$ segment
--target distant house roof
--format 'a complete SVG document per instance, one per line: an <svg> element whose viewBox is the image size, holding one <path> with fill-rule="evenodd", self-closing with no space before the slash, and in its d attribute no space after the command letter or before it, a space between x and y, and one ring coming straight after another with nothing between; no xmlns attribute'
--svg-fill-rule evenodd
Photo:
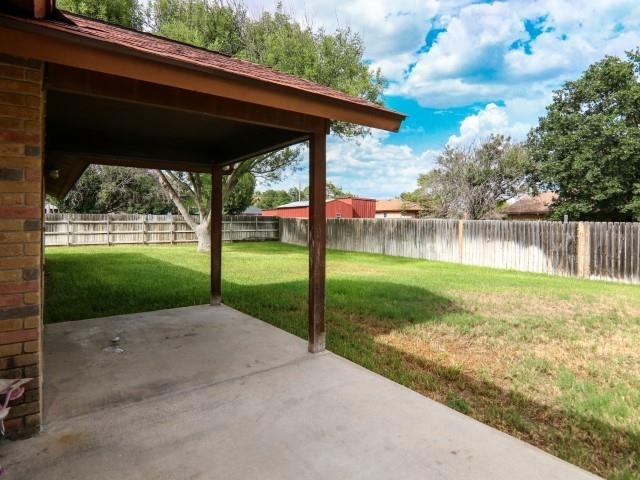
<svg viewBox="0 0 640 480"><path fill-rule="evenodd" d="M376 212L390 212L417 211L421 211L424 209L415 203L411 202L406 202L400 199L391 199L387 200L382 200L376 201Z"/></svg>
<svg viewBox="0 0 640 480"><path fill-rule="evenodd" d="M309 205L309 201L294 201L296 202L292 202L274 207L274 208L278 209L283 208L293 208L308 207Z"/></svg>
<svg viewBox="0 0 640 480"><path fill-rule="evenodd" d="M277 209L286 208L294 208L309 207L309 201L295 201L275 207L273 207ZM326 201L327 203L338 200L370 200L370 199L350 197L345 198L327 198Z"/></svg>
<svg viewBox="0 0 640 480"><path fill-rule="evenodd" d="M249 206L241 213L244 215L261 215L262 211L261 209L255 206Z"/></svg>
<svg viewBox="0 0 640 480"><path fill-rule="evenodd" d="M542 192L535 196L524 196L520 199L509 206L505 211L506 214L511 215L520 215L533 214L542 215L548 213L550 209L550 205L554 202L557 197L557 194L553 192Z"/></svg>

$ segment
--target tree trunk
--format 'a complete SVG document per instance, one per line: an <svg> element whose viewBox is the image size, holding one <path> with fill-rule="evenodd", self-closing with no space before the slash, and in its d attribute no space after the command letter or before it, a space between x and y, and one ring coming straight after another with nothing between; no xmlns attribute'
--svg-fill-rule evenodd
<svg viewBox="0 0 640 480"><path fill-rule="evenodd" d="M172 177L178 184L179 180L169 172L166 174L159 170L155 170L160 185L169 196L178 209L185 221L195 233L198 241L197 252L210 252L211 248L210 223L211 223L210 208L208 213L204 211L203 200L198 194L200 191L191 190L194 199L198 205L200 221L199 225L194 221L170 180Z"/></svg>
<svg viewBox="0 0 640 480"><path fill-rule="evenodd" d="M210 222L204 221L196 226L195 230L194 230L198 241L197 250L199 252L210 252L211 248Z"/></svg>

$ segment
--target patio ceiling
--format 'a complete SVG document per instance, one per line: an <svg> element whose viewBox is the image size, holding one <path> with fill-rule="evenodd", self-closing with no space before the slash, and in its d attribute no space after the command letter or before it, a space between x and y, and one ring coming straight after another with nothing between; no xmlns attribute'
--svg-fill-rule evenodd
<svg viewBox="0 0 640 480"><path fill-rule="evenodd" d="M309 130L325 126L322 120L279 109L243 106L240 102L169 87L53 64L49 64L47 79L46 154L45 171L49 173L45 182L47 193L63 197L90 163L146 168L155 168L210 173L212 164L227 165L306 140Z"/></svg>

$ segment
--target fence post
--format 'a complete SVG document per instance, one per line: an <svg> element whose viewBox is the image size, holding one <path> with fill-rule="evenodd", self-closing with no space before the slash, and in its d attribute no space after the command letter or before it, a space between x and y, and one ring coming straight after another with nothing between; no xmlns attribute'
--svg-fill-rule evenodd
<svg viewBox="0 0 640 480"><path fill-rule="evenodd" d="M66 214L66 218L67 236L67 246L70 246L71 244L71 227L70 218L69 214Z"/></svg>
<svg viewBox="0 0 640 480"><path fill-rule="evenodd" d="M170 229L169 234L170 232L170 244L173 245L174 243L174 233L175 229L174 216L175 215L171 214L171 218Z"/></svg>
<svg viewBox="0 0 640 480"><path fill-rule="evenodd" d="M146 215L143 215L142 218L142 242L143 244L147 244L148 242L147 243L146 224Z"/></svg>
<svg viewBox="0 0 640 480"><path fill-rule="evenodd" d="M458 222L458 253L459 263L463 263L464 243L463 230L464 232L464 221L465 220L461 219Z"/></svg>
<svg viewBox="0 0 640 480"><path fill-rule="evenodd" d="M107 237L107 244L109 247L111 243L110 240L110 225L111 227L110 220L110 214L107 214L107 218L106 222L107 228L106 227Z"/></svg>
<svg viewBox="0 0 640 480"><path fill-rule="evenodd" d="M590 224L583 222L579 222L577 229L577 273L578 277L590 277L590 259L591 255L590 234Z"/></svg>

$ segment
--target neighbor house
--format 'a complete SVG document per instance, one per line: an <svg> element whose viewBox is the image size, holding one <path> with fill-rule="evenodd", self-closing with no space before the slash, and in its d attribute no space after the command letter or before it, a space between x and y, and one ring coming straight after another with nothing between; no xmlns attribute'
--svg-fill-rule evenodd
<svg viewBox="0 0 640 480"><path fill-rule="evenodd" d="M534 196L524 196L509 206L504 212L507 220L539 220L545 218L550 211L550 207L557 197L557 194L550 192L542 192Z"/></svg>
<svg viewBox="0 0 640 480"><path fill-rule="evenodd" d="M378 200L376 203L376 207L375 218L419 218L424 209L417 204L412 202L407 202L400 199L391 199L387 200Z"/></svg>
<svg viewBox="0 0 640 480"><path fill-rule="evenodd" d="M336 199L326 199L326 218L375 218L375 200L363 198L336 198ZM266 209L262 210L262 216L275 216L285 218L309 218L309 201L298 201L282 205L272 209Z"/></svg>

